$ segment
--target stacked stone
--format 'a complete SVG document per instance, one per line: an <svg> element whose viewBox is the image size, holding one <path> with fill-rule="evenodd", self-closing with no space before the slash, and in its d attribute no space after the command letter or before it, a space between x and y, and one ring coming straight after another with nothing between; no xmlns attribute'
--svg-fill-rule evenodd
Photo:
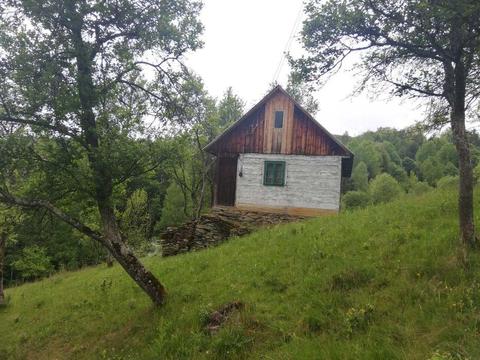
<svg viewBox="0 0 480 360"><path fill-rule="evenodd" d="M162 250L162 256L171 256L187 252L194 251L219 244L231 237L236 236L241 236L252 232L255 228L299 220L303 217L278 214L264 213L223 208L216 208L209 213L202 215L199 219L190 221L177 227L168 227L161 237L160 243Z"/></svg>

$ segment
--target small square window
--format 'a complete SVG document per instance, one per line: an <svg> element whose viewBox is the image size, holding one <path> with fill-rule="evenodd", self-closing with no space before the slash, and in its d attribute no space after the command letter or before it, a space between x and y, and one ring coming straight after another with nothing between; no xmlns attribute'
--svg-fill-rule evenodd
<svg viewBox="0 0 480 360"><path fill-rule="evenodd" d="M264 166L264 185L269 186L285 186L285 161L265 161Z"/></svg>
<svg viewBox="0 0 480 360"><path fill-rule="evenodd" d="M274 127L277 128L283 128L284 111L276 111L275 114L275 120Z"/></svg>

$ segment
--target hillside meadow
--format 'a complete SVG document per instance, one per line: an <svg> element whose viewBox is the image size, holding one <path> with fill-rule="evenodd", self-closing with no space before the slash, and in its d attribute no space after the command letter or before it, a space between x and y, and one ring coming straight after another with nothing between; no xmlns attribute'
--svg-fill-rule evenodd
<svg viewBox="0 0 480 360"><path fill-rule="evenodd" d="M163 308L154 308L146 296L117 265L112 268L101 266L53 276L45 280L6 290L9 306L0 309L0 358L13 359L335 359L480 359L480 255L474 253L466 270L457 261L457 211L455 190L435 190L419 197L407 196L388 204L261 230L243 238L234 238L217 248L170 258L150 257L142 261L166 284L169 299ZM235 300L245 305L233 311L217 332L212 333L206 328L209 313Z"/></svg>

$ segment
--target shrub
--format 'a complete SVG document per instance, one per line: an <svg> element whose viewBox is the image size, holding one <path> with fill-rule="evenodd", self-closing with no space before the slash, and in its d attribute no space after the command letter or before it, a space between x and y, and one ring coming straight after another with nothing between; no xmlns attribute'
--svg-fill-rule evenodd
<svg viewBox="0 0 480 360"><path fill-rule="evenodd" d="M44 276L48 275L53 269L50 259L47 255L45 249L35 245L29 247L23 248L21 256L18 260L15 260L12 264L13 269L21 274L21 277L25 280L30 280L37 279Z"/></svg>
<svg viewBox="0 0 480 360"><path fill-rule="evenodd" d="M368 190L368 169L366 164L362 161L361 161L353 170L351 178L355 187L355 189L360 191L364 191L364 192Z"/></svg>
<svg viewBox="0 0 480 360"><path fill-rule="evenodd" d="M413 174L416 168L416 165L415 160L407 156L402 161L402 162L403 167L405 170L409 175Z"/></svg>
<svg viewBox="0 0 480 360"><path fill-rule="evenodd" d="M342 200L342 206L344 209L348 209L361 208L368 206L370 203L370 197L368 193L361 191L350 191L343 195Z"/></svg>
<svg viewBox="0 0 480 360"><path fill-rule="evenodd" d="M457 176L445 176L438 180L437 184L437 188L443 189L448 188L450 188L458 186L459 182L459 177Z"/></svg>
<svg viewBox="0 0 480 360"><path fill-rule="evenodd" d="M121 218L121 229L125 236L128 244L139 255L146 255L150 250L151 244L148 238L149 227L151 221L148 209L148 196L147 191L140 189L134 191L128 200L126 208Z"/></svg>
<svg viewBox="0 0 480 360"><path fill-rule="evenodd" d="M433 188L427 184L429 183L423 182L418 182L414 184L413 184L410 189L409 192L415 195L420 195L425 193L431 190Z"/></svg>
<svg viewBox="0 0 480 360"><path fill-rule="evenodd" d="M474 168L473 173L475 183L479 183L480 181L480 164L479 164Z"/></svg>
<svg viewBox="0 0 480 360"><path fill-rule="evenodd" d="M408 176L405 170L400 166L395 164L391 164L387 172L393 176L399 183L404 183L408 182Z"/></svg>
<svg viewBox="0 0 480 360"><path fill-rule="evenodd" d="M453 163L449 162L444 166L444 175L446 176L450 175L451 176L457 176L458 174L458 169Z"/></svg>
<svg viewBox="0 0 480 360"><path fill-rule="evenodd" d="M388 202L400 196L404 192L398 181L394 179L391 175L384 173L371 180L369 187L370 192L372 200L375 204Z"/></svg>
<svg viewBox="0 0 480 360"><path fill-rule="evenodd" d="M191 210L190 204L185 205L185 201L181 190L179 186L174 182L172 182L167 190L161 217L159 224L159 230L166 228L168 226L172 226L181 224L189 218L189 214ZM187 215L184 211L185 207L187 208Z"/></svg>

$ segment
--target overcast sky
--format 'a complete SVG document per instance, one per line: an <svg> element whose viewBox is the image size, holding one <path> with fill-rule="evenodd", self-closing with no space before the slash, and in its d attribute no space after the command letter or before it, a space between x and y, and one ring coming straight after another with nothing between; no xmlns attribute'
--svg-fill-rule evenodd
<svg viewBox="0 0 480 360"><path fill-rule="evenodd" d="M190 55L187 63L196 73L202 77L210 94L216 97L221 97L227 87L232 86L236 94L247 102L247 110L263 97L274 79L275 73L291 32L302 6L302 0L279 1L275 0L205 0L201 16L205 29L203 36L205 44L204 48ZM355 86L356 81L351 72L343 71L333 77L318 93L318 99L320 103L320 111L315 118L332 133L342 134L347 130L349 134L354 135L383 126L403 128L422 118L423 112L415 107L412 103L406 102L379 100L371 101L366 94L352 98L349 97ZM284 87L289 70L288 65L285 61L278 80ZM300 50L297 37L301 27L301 22L290 51L298 54Z"/></svg>

